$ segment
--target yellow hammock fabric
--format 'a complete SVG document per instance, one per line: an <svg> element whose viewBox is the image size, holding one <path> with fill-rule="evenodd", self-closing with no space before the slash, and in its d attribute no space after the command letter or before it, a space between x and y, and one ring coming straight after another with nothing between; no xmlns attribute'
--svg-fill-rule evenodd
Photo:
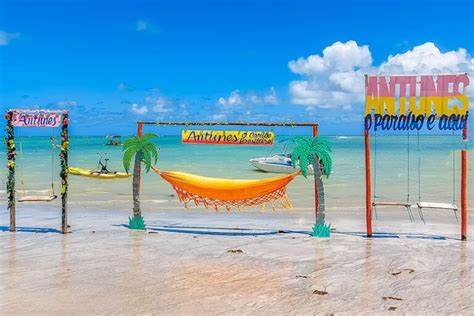
<svg viewBox="0 0 474 316"><path fill-rule="evenodd" d="M263 179L247 180L225 179L205 177L187 173L171 171L162 171L154 167L151 168L166 181L170 183L173 188L176 192L181 202L185 203L186 208L188 202L192 201L198 206L202 204L207 208L212 207L217 211L219 207L224 207L228 210L234 207L240 208L247 206L254 206L271 202L274 209L275 207L275 202L279 201L284 208L291 208L291 204L286 195L286 187L300 172L299 170L291 174L275 177Z"/></svg>

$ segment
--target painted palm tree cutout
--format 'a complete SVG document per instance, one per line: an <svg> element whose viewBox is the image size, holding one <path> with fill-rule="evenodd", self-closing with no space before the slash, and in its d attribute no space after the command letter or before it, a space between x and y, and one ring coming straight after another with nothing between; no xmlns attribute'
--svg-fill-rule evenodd
<svg viewBox="0 0 474 316"><path fill-rule="evenodd" d="M139 193L140 170L141 162L143 162L147 173L150 171L152 164L156 164L158 160L158 149L155 144L151 140L159 136L149 133L142 136L134 136L129 138L124 142L122 152L123 150L123 165L127 173L129 172L132 158L134 158L133 186L133 217L129 217L129 227L132 229L145 229L145 224L141 212Z"/></svg>
<svg viewBox="0 0 474 316"><path fill-rule="evenodd" d="M325 206L324 187L322 179L323 174L328 178L332 169L332 163L331 150L328 142L317 137L307 138L298 136L291 139L296 145L292 153L292 163L295 168L298 161L303 176L307 178L307 168L309 164L313 164L316 201L315 200L316 226L321 225L325 225Z"/></svg>

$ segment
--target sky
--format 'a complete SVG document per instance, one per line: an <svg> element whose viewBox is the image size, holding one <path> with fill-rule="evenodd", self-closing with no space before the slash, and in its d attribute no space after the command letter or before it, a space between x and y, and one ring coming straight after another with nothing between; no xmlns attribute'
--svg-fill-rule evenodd
<svg viewBox="0 0 474 316"><path fill-rule="evenodd" d="M364 73L389 73L473 72L474 8L473 1L245 1L184 1L104 0L86 1L0 0L0 103L3 109L18 108L65 109L70 111L72 135L132 134L137 120L180 121L253 121L319 122L321 134L359 135L363 132Z"/></svg>

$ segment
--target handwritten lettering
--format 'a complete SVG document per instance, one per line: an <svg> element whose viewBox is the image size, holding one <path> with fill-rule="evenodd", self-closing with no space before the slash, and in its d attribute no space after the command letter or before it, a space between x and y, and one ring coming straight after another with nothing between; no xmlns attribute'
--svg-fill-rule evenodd
<svg viewBox="0 0 474 316"><path fill-rule="evenodd" d="M384 114L386 115L377 114L373 115L369 114L365 116L365 129L369 130L372 129L375 131L380 130L407 131L420 130L425 127L430 130L437 126L439 130L454 131L465 130L468 119L468 112L464 115L455 114L447 115L442 115L438 117L434 113L428 116L424 115L416 115L410 112L408 115L392 115Z"/></svg>
<svg viewBox="0 0 474 316"><path fill-rule="evenodd" d="M12 118L12 122L13 126L20 127L59 127L61 120L61 114L44 114L40 113L36 114L20 113L14 113Z"/></svg>
<svg viewBox="0 0 474 316"><path fill-rule="evenodd" d="M266 146L273 145L274 139L274 132L248 131L222 131L200 130L182 130L182 142L188 144L220 144L243 145L255 145Z"/></svg>

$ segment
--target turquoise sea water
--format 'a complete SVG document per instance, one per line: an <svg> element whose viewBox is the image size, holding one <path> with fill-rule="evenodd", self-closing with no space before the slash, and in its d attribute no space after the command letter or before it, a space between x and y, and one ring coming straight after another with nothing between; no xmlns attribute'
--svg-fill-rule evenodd
<svg viewBox="0 0 474 316"><path fill-rule="evenodd" d="M407 136L377 136L377 149L375 158L375 141L372 137L372 165L377 161L377 168L372 170L374 176L372 180L376 185L376 194L380 199L405 201L409 191L411 201L416 202L420 192L422 200L451 203L453 199L453 188L456 197L454 202L459 204L460 160L460 149L466 145L471 148L472 141L466 144L457 136L420 136L419 140L420 150L418 151L417 135L411 135L408 147ZM273 147L198 145L182 145L179 136L162 136L156 141L160 149L158 168L165 170L175 170L210 176L228 178L265 178L273 175L256 171L248 161L252 158L282 153L284 145L278 145ZM325 182L328 209L335 208L363 208L365 196L364 143L363 137L351 136L329 136L325 137L332 145L334 162L333 173ZM21 143L24 152L17 155L17 194L21 197L23 187L27 194L47 194L51 179L51 145L49 137L23 137ZM70 204L88 207L110 209L131 209L131 179L106 181L70 176ZM109 170L123 171L121 147L105 146L105 137L72 137L69 158L70 166L89 168L96 168L99 154L105 154L109 159ZM142 193L142 201L146 209L174 209L183 207L178 202L171 187L155 174L151 172L143 176ZM298 177L288 188L289 196L295 207L310 210L313 202L313 183L311 178ZM56 190L59 190L59 153L56 149L53 174ZM1 200L3 205L5 200L6 169L2 167L2 181ZM474 152L469 151L469 185L472 189L472 169ZM1 154L4 165L6 160L4 147ZM472 208L472 195L469 191L469 207ZM418 178L418 158L421 166L420 178ZM411 181L406 181L409 172ZM276 137L280 140L287 137ZM19 139L16 146L20 147Z"/></svg>

